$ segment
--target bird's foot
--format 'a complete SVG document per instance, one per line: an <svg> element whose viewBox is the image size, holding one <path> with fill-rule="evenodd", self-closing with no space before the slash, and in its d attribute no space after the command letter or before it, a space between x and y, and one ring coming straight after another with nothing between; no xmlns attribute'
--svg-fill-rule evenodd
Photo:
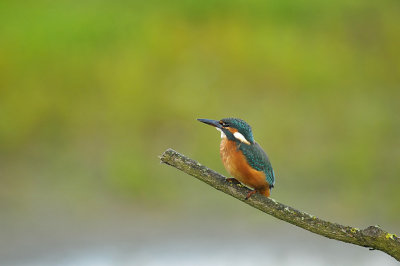
<svg viewBox="0 0 400 266"><path fill-rule="evenodd" d="M226 178L225 180L227 181L238 185L239 184L241 184L237 179L233 178Z"/></svg>
<svg viewBox="0 0 400 266"><path fill-rule="evenodd" d="M251 196L257 192L256 190L253 190L249 192L246 197L245 200L248 200Z"/></svg>

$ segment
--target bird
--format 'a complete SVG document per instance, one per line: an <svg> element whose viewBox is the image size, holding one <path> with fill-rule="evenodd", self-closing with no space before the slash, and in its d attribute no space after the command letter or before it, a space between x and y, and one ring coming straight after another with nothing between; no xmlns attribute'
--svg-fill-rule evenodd
<svg viewBox="0 0 400 266"><path fill-rule="evenodd" d="M220 120L202 119L197 119L198 121L214 127L221 133L220 154L223 164L226 169L233 177L226 180L231 181L237 181L253 189L247 195L245 199L248 199L257 192L267 197L270 197L270 190L275 186L275 174L268 156L258 143L254 139L251 126L243 120L238 118L224 118Z"/></svg>

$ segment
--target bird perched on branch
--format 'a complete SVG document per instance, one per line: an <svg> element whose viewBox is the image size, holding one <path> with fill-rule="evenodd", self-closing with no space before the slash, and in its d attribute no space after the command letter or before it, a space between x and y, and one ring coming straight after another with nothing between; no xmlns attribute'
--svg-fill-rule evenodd
<svg viewBox="0 0 400 266"><path fill-rule="evenodd" d="M198 119L201 122L215 127L221 134L220 154L224 165L226 169L235 179L248 186L255 189L247 194L246 199L255 193L258 192L268 197L270 196L270 189L275 185L275 175L268 157L264 151L254 139L251 127L243 120L235 118L225 118L220 120ZM231 178L227 180L234 181Z"/></svg>

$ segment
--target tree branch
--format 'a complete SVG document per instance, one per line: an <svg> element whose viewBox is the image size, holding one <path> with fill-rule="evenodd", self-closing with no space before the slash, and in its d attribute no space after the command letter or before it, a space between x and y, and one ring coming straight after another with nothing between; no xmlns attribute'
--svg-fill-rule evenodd
<svg viewBox="0 0 400 266"><path fill-rule="evenodd" d="M167 149L160 157L161 162L165 163L193 176L215 188L240 200L251 206L277 218L314 233L329 238L373 249L380 250L392 256L400 262L400 238L383 230L377 226L370 226L361 230L357 228L346 226L323 220L311 215L280 203L274 200L257 193L252 196L247 200L244 199L250 190L242 185L226 181L224 176L177 152L171 149Z"/></svg>

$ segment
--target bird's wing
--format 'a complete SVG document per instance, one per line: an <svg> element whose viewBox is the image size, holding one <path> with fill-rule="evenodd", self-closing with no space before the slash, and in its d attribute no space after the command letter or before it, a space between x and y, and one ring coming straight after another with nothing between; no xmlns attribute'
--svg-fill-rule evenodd
<svg viewBox="0 0 400 266"><path fill-rule="evenodd" d="M254 143L253 145L248 145L244 143L240 143L238 147L242 152L246 158L251 167L259 171L263 171L265 173L267 182L269 183L270 187L273 187L275 183L275 177L273 169L271 164L267 155L264 151L259 145L258 143Z"/></svg>

